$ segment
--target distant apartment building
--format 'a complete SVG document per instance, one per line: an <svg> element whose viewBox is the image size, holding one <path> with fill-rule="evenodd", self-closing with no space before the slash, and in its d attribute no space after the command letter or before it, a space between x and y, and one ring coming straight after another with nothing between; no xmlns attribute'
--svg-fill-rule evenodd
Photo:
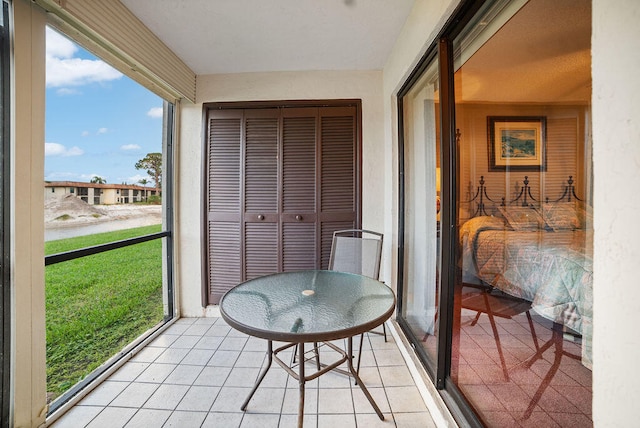
<svg viewBox="0 0 640 428"><path fill-rule="evenodd" d="M66 181L50 181L45 183L44 187L45 191L45 199L61 197L68 195L73 195L86 202L91 205L126 204L124 203L144 202L153 196L160 195L160 190L156 188L146 187L137 185L119 184L104 184Z"/></svg>

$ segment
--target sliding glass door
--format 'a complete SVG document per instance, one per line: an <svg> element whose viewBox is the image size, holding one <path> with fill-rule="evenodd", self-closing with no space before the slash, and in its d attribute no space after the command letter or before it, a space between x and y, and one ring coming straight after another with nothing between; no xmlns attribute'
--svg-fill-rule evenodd
<svg viewBox="0 0 640 428"><path fill-rule="evenodd" d="M402 109L405 117L403 141L404 195L404 232L403 239L404 251L403 269L405 288L401 303L402 320L406 323L405 328L412 334L414 342L421 344L418 349L425 359L435 364L438 349L437 302L439 296L440 262L440 178L439 157L440 149L439 136L440 132L439 113L439 77L437 61L431 60L421 78L403 99Z"/></svg>
<svg viewBox="0 0 640 428"><path fill-rule="evenodd" d="M590 65L591 11L589 2L532 0L464 2L454 22L464 23L447 28L400 95L401 211L400 235L404 238L400 269L402 306L399 320L449 406L456 407L465 423L481 426L592 426L591 403L592 275L592 183L590 115L591 84ZM441 214L433 207L440 196L444 204ZM443 187L437 185L441 170Z"/></svg>

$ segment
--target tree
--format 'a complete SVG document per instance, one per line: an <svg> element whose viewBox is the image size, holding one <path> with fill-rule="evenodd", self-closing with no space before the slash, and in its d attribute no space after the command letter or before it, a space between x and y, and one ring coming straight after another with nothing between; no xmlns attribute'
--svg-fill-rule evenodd
<svg viewBox="0 0 640 428"><path fill-rule="evenodd" d="M90 181L90 183L101 184L103 184L107 183L106 179L103 178L99 176L93 176Z"/></svg>
<svg viewBox="0 0 640 428"><path fill-rule="evenodd" d="M162 153L148 153L144 158L140 160L135 164L135 168L139 170L142 169L146 170L147 172L152 178L157 188L161 188L162 172Z"/></svg>
<svg viewBox="0 0 640 428"><path fill-rule="evenodd" d="M147 187L145 186L151 182L145 178L138 180L138 183L144 186L145 187Z"/></svg>

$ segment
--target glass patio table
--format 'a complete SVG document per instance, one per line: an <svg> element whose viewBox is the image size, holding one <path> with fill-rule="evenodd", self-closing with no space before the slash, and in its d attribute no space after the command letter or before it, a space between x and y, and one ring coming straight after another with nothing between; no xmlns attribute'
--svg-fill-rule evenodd
<svg viewBox="0 0 640 428"><path fill-rule="evenodd" d="M244 411L274 360L299 382L300 397L298 411L298 426L302 427L304 405L305 383L337 367L346 361L349 375L353 377L380 418L384 420L383 415L353 366L353 337L377 327L390 317L395 307L395 297L391 289L381 282L364 276L334 271L312 270L273 274L249 280L229 290L220 301L221 316L230 326L242 332L268 341L268 362L241 408ZM341 355L338 360L328 365L320 365L317 345L321 341ZM278 357L277 353L297 345L298 372ZM305 343L312 343L316 362L315 370L308 376L305 372ZM327 342L347 338L347 351ZM273 341L287 342L277 349L273 349Z"/></svg>

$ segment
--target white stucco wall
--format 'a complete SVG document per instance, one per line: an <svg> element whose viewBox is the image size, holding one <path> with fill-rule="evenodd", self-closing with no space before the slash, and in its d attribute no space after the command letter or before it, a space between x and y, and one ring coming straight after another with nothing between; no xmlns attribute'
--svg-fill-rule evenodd
<svg viewBox="0 0 640 428"><path fill-rule="evenodd" d="M594 328L593 413L594 425L598 427L638 426L638 402L640 398L640 372L636 366L640 358L640 335L638 331L640 324L640 224L637 220L640 209L640 199L634 193L640 178L640 54L638 42L640 38L640 3L636 0L593 0L592 65L593 91L594 215Z"/></svg>
<svg viewBox="0 0 640 428"><path fill-rule="evenodd" d="M306 72L246 73L241 74L197 76L197 99L195 104L181 104L181 125L179 151L180 182L176 193L178 197L180 238L179 243L180 262L179 277L180 308L182 316L197 316L208 312L201 307L202 279L201 247L202 239L202 160L204 135L203 114L203 102L237 101L332 99L362 99L363 191L363 227L381 231L385 223L385 216L388 212L383 200L385 177L382 95L382 73L378 71L314 71ZM384 267L380 277L385 279ZM209 312L216 311L210 307Z"/></svg>

